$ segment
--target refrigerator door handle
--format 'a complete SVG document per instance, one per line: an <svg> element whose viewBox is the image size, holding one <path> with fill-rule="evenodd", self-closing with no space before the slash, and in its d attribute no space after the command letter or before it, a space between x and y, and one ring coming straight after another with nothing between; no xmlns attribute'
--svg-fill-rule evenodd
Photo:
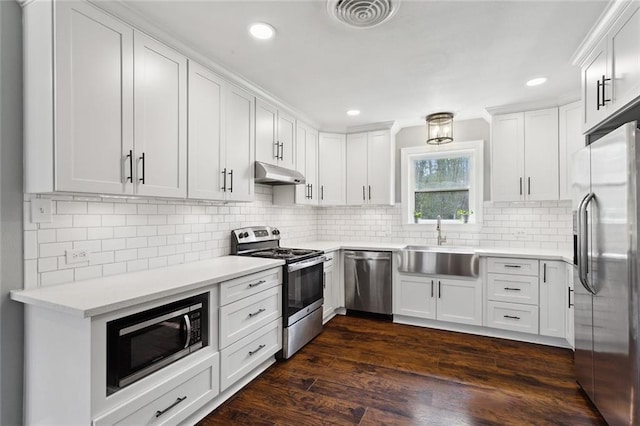
<svg viewBox="0 0 640 426"><path fill-rule="evenodd" d="M587 267L588 255L588 236L587 232L588 226L587 207L596 195L593 193L588 193L581 202L578 211L578 267L579 279L584 288L590 293L595 295L596 293L592 286L589 284Z"/></svg>

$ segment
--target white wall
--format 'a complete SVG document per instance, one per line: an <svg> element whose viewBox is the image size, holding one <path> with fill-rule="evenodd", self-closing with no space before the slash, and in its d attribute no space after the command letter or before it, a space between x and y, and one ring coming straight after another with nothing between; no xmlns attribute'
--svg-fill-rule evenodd
<svg viewBox="0 0 640 426"><path fill-rule="evenodd" d="M22 288L22 270L21 266L22 252L22 80L22 46L21 7L13 0L1 0L0 5L0 425L22 425L23 353L23 310L21 304L9 300L8 295L9 290Z"/></svg>

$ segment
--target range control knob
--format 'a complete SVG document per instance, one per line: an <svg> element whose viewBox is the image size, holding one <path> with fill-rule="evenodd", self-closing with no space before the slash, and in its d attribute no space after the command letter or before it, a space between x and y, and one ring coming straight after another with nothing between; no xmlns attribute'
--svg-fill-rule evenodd
<svg viewBox="0 0 640 426"><path fill-rule="evenodd" d="M274 228L272 232L273 235L279 235L280 233L280 231L276 228Z"/></svg>
<svg viewBox="0 0 640 426"><path fill-rule="evenodd" d="M244 238L249 237L249 233L248 232L244 232L242 235Z"/></svg>
<svg viewBox="0 0 640 426"><path fill-rule="evenodd" d="M239 233L237 233L237 237L238 239L242 239L243 237L243 233L241 232Z"/></svg>

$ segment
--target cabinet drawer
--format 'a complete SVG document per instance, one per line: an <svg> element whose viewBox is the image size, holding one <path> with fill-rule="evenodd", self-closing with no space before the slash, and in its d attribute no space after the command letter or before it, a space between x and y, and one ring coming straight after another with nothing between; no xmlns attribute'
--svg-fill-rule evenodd
<svg viewBox="0 0 640 426"><path fill-rule="evenodd" d="M220 305L223 306L228 304L278 285L282 283L282 267L278 267L223 282L220 285Z"/></svg>
<svg viewBox="0 0 640 426"><path fill-rule="evenodd" d="M219 309L220 315L220 347L223 348L255 331L266 324L282 316L282 286L279 285L254 295L224 306Z"/></svg>
<svg viewBox="0 0 640 426"><path fill-rule="evenodd" d="M488 308L487 317L487 326L495 328L535 334L538 334L538 307L536 306L499 302L490 301L486 303Z"/></svg>
<svg viewBox="0 0 640 426"><path fill-rule="evenodd" d="M488 273L488 300L519 303L534 305L538 305L539 301L539 290L538 277L532 276L522 276L502 274L498 274Z"/></svg>
<svg viewBox="0 0 640 426"><path fill-rule="evenodd" d="M142 394L133 400L94 420L94 426L113 425L155 425L178 424L216 396L219 392L219 353L215 354L177 376L171 378L162 384Z"/></svg>
<svg viewBox="0 0 640 426"><path fill-rule="evenodd" d="M337 254L336 250L331 252L325 253L325 257L324 268L326 269L334 266L335 261L335 257Z"/></svg>
<svg viewBox="0 0 640 426"><path fill-rule="evenodd" d="M518 275L523 275L538 276L538 267L539 261L534 259L503 258L488 258L487 263L487 271L490 273L498 273Z"/></svg>
<svg viewBox="0 0 640 426"><path fill-rule="evenodd" d="M224 349L220 352L221 358L221 378L220 382L221 390L224 390L269 358L282 348L282 320L279 318L272 322Z"/></svg>

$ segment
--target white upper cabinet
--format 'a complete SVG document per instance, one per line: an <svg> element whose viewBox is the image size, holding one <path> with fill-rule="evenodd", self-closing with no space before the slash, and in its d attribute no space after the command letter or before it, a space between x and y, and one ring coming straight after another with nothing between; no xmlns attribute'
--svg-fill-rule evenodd
<svg viewBox="0 0 640 426"><path fill-rule="evenodd" d="M255 108L256 144L256 160L275 165L291 169L295 169L295 154L294 150L295 132L295 119L291 116L280 110L276 107L260 99L257 99Z"/></svg>
<svg viewBox="0 0 640 426"><path fill-rule="evenodd" d="M191 60L189 66L189 176L188 197L197 199L249 201L253 200L253 128L254 98L248 93L226 82L220 77Z"/></svg>
<svg viewBox="0 0 640 426"><path fill-rule="evenodd" d="M347 135L346 150L347 161L346 194L346 202L350 205L375 204L385 204L390 205L394 204L395 179L395 144L390 130L380 130Z"/></svg>
<svg viewBox="0 0 640 426"><path fill-rule="evenodd" d="M559 198L562 200L570 200L572 197L571 191L572 169L572 157L574 153L585 146L585 139L582 133L582 124L581 120L583 107L582 102L578 101L573 103L559 107Z"/></svg>
<svg viewBox="0 0 640 426"><path fill-rule="evenodd" d="M135 150L138 166L138 175L136 192L141 195L177 197L187 197L187 62L185 57L164 45L136 31L134 39L135 81L134 123L135 135Z"/></svg>
<svg viewBox="0 0 640 426"><path fill-rule="evenodd" d="M492 201L547 200L557 200L559 196L558 130L558 108L553 108L547 109L495 116L492 121Z"/></svg>
<svg viewBox="0 0 640 426"><path fill-rule="evenodd" d="M607 32L594 44L581 62L582 88L582 100L584 107L582 123L585 134L606 119L619 112L632 103L640 96L640 4L636 2L619 2L620 8L614 13L607 15L614 18L611 24L602 22L601 28L608 28Z"/></svg>
<svg viewBox="0 0 640 426"><path fill-rule="evenodd" d="M74 192L95 192L111 194L134 194L135 161L129 162L129 154L133 155L133 30L125 25L85 3L75 2L56 2L55 42L47 45L53 17L50 4L32 4L25 12L25 85L26 191L35 192L69 191ZM44 106L55 92L55 114ZM56 53L55 60L51 61L53 47ZM55 73L50 67L55 62Z"/></svg>
<svg viewBox="0 0 640 426"><path fill-rule="evenodd" d="M76 192L173 197L186 197L187 135L187 77L186 58L164 45L142 34L86 2L32 2L24 7L25 60L25 191L30 192Z"/></svg>
<svg viewBox="0 0 640 426"><path fill-rule="evenodd" d="M320 205L344 205L346 201L345 192L346 180L346 141L345 134L319 133L319 187Z"/></svg>

